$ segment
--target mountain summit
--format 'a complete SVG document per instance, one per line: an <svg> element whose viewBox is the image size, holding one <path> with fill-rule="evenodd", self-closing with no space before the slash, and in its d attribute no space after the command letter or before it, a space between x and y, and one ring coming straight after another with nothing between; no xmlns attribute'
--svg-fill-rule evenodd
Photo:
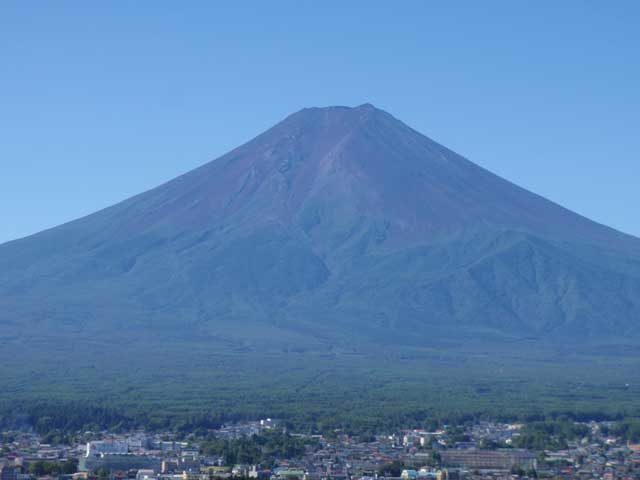
<svg viewBox="0 0 640 480"><path fill-rule="evenodd" d="M320 345L351 343L427 342L440 337L461 336L567 338L637 336L640 332L640 240L591 221L496 176L419 133L383 111L369 104L354 107L305 108L228 154L156 188L94 214L50 230L0 246L0 325L12 335L132 338L153 334L219 339L255 346L261 343Z"/></svg>

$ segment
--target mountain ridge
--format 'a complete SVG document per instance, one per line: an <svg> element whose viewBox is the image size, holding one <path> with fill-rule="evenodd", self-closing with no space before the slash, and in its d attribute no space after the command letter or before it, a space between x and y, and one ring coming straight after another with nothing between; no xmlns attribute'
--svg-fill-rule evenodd
<svg viewBox="0 0 640 480"><path fill-rule="evenodd" d="M263 133L221 157L150 190L88 216L0 246L0 322L26 334L39 325L42 335L53 329L111 335L155 329L176 334L186 328L203 335L257 343L262 331L268 338L282 334L310 344L343 342L345 332L361 332L361 339L375 343L404 337L410 332L418 342L429 338L429 332L440 331L453 338L464 330L492 331L497 335L539 335L546 337L637 335L640 318L640 240L587 219L499 177L423 135L368 103L357 107L308 108L296 112Z"/></svg>
<svg viewBox="0 0 640 480"><path fill-rule="evenodd" d="M216 166L217 162L227 158L236 152L261 139L264 135L284 126L298 116L302 116L307 112L318 112L327 114L333 111L348 112L361 112L365 114L360 118L367 118L373 113L386 116L396 122L401 123L386 112L378 109L369 102L356 107L339 106L323 107L310 107L304 108L290 115L270 129L218 158L208 162L197 168L183 174L160 185L91 214L39 232L21 238L8 241L0 245L1 246L32 237L60 227L84 220L102 212L110 210L138 198L146 196L159 189L165 188L183 180L189 176L194 176ZM421 134L412 128L402 124L404 128L424 138L440 148L465 161L468 165L492 176L497 179L553 205L579 219L599 226L622 237L638 241L637 237L610 227L604 224L595 222L566 208L546 198L531 192L501 178L487 170L471 162Z"/></svg>

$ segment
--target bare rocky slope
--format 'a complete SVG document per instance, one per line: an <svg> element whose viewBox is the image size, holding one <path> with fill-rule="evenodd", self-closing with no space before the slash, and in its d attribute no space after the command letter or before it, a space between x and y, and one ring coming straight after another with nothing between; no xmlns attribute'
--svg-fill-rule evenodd
<svg viewBox="0 0 640 480"><path fill-rule="evenodd" d="M638 337L640 333L640 240L591 221L500 178L415 131L387 113L367 104L357 107L310 108L294 113L276 126L220 158L156 188L85 218L0 246L0 325L3 337L36 336L46 342L60 338L148 338L209 339L257 348L262 345L298 345L306 348L356 344L421 344L440 338L538 338L551 340Z"/></svg>

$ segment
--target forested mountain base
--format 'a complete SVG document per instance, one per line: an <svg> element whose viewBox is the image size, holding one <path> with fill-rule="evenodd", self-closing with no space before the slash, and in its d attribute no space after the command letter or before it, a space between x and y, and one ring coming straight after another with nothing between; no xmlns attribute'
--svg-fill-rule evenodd
<svg viewBox="0 0 640 480"><path fill-rule="evenodd" d="M577 419L614 419L640 415L640 357L635 347L618 345L584 349L582 354L564 355L560 347L542 347L534 342L507 346L502 351L456 347L360 352L247 352L213 350L209 344L139 343L135 350L129 345L78 343L71 348L61 342L58 351L41 351L34 342L9 350L21 352L19 356L8 356L5 349L0 350L0 404L4 426L35 427L41 431L76 431L81 429L142 427L153 430L170 429L187 432L215 427L223 422L270 417L280 418L298 430L325 431L341 427L353 432L382 431L404 426L417 427L474 418L537 420L565 415Z"/></svg>

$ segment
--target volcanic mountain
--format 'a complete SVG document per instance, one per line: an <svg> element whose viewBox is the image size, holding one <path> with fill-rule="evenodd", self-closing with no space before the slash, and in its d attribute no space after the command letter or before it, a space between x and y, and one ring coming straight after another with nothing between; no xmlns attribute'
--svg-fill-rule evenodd
<svg viewBox="0 0 640 480"><path fill-rule="evenodd" d="M45 338L143 338L150 335L181 338L221 339L253 346L265 344L425 343L435 338L481 336L500 338L536 337L548 340L622 336L637 337L640 332L640 240L593 222L494 175L417 132L385 112L368 104L357 107L305 108L226 155L158 187L79 220L0 246L0 325L4 336L35 336Z"/></svg>

